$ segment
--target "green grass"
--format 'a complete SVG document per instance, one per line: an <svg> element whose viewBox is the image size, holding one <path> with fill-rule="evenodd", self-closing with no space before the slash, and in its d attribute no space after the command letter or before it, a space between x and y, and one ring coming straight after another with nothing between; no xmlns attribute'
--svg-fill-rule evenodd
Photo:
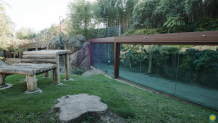
<svg viewBox="0 0 218 123"><path fill-rule="evenodd" d="M39 88L44 92L36 94L25 94L24 91L26 91L26 84L22 80L26 77L22 75L11 75L6 78L6 83L10 83L13 84L13 87L5 90L0 90L0 122L55 122L58 118L55 114L55 112L49 112L49 109L52 108L57 99L63 96L84 93L101 97L102 101L107 104L110 110L115 113L125 118L130 122L192 122L201 123L209 122L209 117L212 113L218 116L218 112L216 112L198 107L194 105L182 103L182 102L146 91L124 84L108 78L102 75L88 76L80 76L74 75L70 77L75 80L70 82L66 82L62 81L64 79L64 75L61 75L61 82L65 84L57 86L51 85L52 81L52 78L46 79L41 78L42 74L37 76L38 81L37 84Z"/></svg>

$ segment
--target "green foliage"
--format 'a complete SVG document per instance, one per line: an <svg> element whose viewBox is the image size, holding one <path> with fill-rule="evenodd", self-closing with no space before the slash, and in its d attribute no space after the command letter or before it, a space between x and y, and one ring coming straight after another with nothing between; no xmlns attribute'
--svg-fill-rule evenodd
<svg viewBox="0 0 218 123"><path fill-rule="evenodd" d="M165 22L163 26L166 26L168 29L173 28L174 32L177 32L179 30L177 28L181 26L185 26L185 22L179 17L171 17L166 21L168 22Z"/></svg>
<svg viewBox="0 0 218 123"><path fill-rule="evenodd" d="M185 52L182 60L182 64L179 66L185 70L187 70L191 72L202 73L202 72L205 73L210 72L216 69L212 67L212 63L217 62L218 60L218 55L217 51L210 50L206 50L200 51L194 49L190 49Z"/></svg>
<svg viewBox="0 0 218 123"><path fill-rule="evenodd" d="M153 12L154 12L158 4L159 0L143 0L142 2L138 2L134 7L133 12L133 16L131 18L132 25L131 26L132 29L137 28L155 28L154 25L156 18L157 20L156 16L154 16Z"/></svg>
<svg viewBox="0 0 218 123"><path fill-rule="evenodd" d="M76 37L76 35L81 34L85 37L89 37L89 29L96 27L93 25L91 19L94 19L94 14L93 16L94 11L92 11L92 7L91 3L84 0L76 0L74 1L69 3L68 6L68 27L67 31L69 36L72 37Z"/></svg>
<svg viewBox="0 0 218 123"><path fill-rule="evenodd" d="M32 39L36 37L36 34L34 30L30 28L26 28L22 27L16 32L16 38L21 39Z"/></svg>
<svg viewBox="0 0 218 123"><path fill-rule="evenodd" d="M85 72L80 69L73 69L72 72L72 74L81 75Z"/></svg>
<svg viewBox="0 0 218 123"><path fill-rule="evenodd" d="M124 34L125 36L138 35L147 35L154 34L165 33L168 31L162 28L156 28L154 29L137 29L139 30L135 29L133 29L127 30L129 31Z"/></svg>
<svg viewBox="0 0 218 123"><path fill-rule="evenodd" d="M15 40L13 39L14 23L11 21L10 17L7 16L5 12L5 3L4 1L0 1L0 45L1 43L0 47L1 49L8 50L8 49L10 46L10 44L11 40Z"/></svg>
<svg viewBox="0 0 218 123"><path fill-rule="evenodd" d="M162 67L163 63L165 63L170 57L170 55L175 55L179 53L179 49L176 47L170 47L158 46L158 48L157 48L152 52L154 52L153 61L153 62L158 69Z"/></svg>
<svg viewBox="0 0 218 123"><path fill-rule="evenodd" d="M218 18L215 18L211 19L206 19L201 21L195 24L197 25L194 27L193 26L195 32L196 31L214 31L218 30Z"/></svg>
<svg viewBox="0 0 218 123"><path fill-rule="evenodd" d="M129 20L131 18L133 9L135 4L140 0L97 0L97 6L95 7L99 8L99 12L98 17L102 18L106 26L109 27L121 25L124 28L122 29L127 29L129 25L128 19Z"/></svg>
<svg viewBox="0 0 218 123"><path fill-rule="evenodd" d="M170 57L170 55L175 55L179 53L179 49L177 47L167 46L155 46L151 45L147 47L148 46L138 45L133 45L123 44L122 47L123 47L122 52L126 52L125 55L126 60L127 59L135 61L140 62L140 61L148 63L149 52L153 52L153 56L152 60L154 65L156 66L157 70L161 68L164 62L165 63ZM124 56L120 56L123 57L124 57Z"/></svg>
<svg viewBox="0 0 218 123"><path fill-rule="evenodd" d="M163 26L166 26L169 30L169 32L178 32L195 31L195 27L197 27L199 31L212 30L214 29L217 30L217 21L212 22L213 24L206 23L209 21L214 18L218 17L218 10L216 6L218 5L218 1L216 0L204 0L206 1L198 0L141 0L143 1L139 2L134 6L133 15L131 18L131 29L152 28L159 28ZM199 22L205 19L207 19L207 22L199 27L198 21ZM208 29L200 28L203 26L207 26L208 24ZM172 30L169 28L173 28ZM194 27L192 26L195 25Z"/></svg>

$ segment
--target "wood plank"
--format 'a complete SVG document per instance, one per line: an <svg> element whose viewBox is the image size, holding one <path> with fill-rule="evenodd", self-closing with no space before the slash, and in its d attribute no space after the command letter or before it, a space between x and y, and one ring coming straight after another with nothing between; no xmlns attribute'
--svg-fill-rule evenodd
<svg viewBox="0 0 218 123"><path fill-rule="evenodd" d="M0 73L11 74L17 74L28 75L32 75L36 74L36 70L38 69L32 69L24 68L26 69L16 68L1 68L0 71Z"/></svg>
<svg viewBox="0 0 218 123"><path fill-rule="evenodd" d="M22 57L26 59L56 59L56 56L54 55L23 55Z"/></svg>
<svg viewBox="0 0 218 123"><path fill-rule="evenodd" d="M57 66L56 64L46 63L48 64L43 63L45 64L41 64L29 63L16 63L11 65L18 66L18 65L21 66L26 66L24 65L30 66L28 65L33 66L49 66L53 67L53 68Z"/></svg>
<svg viewBox="0 0 218 123"><path fill-rule="evenodd" d="M52 63L56 64L56 59L22 59L21 62L31 63L35 62L48 63Z"/></svg>
<svg viewBox="0 0 218 123"><path fill-rule="evenodd" d="M58 55L70 53L70 51L68 50L43 50L39 51L29 51L23 52L23 55Z"/></svg>

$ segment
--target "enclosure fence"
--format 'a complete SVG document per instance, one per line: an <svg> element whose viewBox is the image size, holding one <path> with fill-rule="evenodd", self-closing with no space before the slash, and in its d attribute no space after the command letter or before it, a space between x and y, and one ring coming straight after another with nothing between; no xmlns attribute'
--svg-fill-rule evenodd
<svg viewBox="0 0 218 123"><path fill-rule="evenodd" d="M218 110L218 45L218 31L209 31L205 32L196 32L180 33L162 34L150 35L128 36L113 37L92 39L90 41L91 54L90 59L91 65L96 67L107 73L115 78L119 78L133 82L170 95L216 110Z"/></svg>
<svg viewBox="0 0 218 123"><path fill-rule="evenodd" d="M101 28L95 29L92 33L89 38L93 38L91 39L96 38L101 38L110 37L121 36L121 26L112 26L114 27Z"/></svg>

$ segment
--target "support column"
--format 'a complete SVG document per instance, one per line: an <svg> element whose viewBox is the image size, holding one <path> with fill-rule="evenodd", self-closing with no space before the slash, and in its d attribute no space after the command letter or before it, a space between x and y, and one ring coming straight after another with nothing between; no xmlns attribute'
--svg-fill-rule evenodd
<svg viewBox="0 0 218 123"><path fill-rule="evenodd" d="M35 75L26 75L27 91L29 92L36 91L37 90L37 86L36 79Z"/></svg>
<svg viewBox="0 0 218 123"><path fill-rule="evenodd" d="M115 42L114 43L114 79L118 78L119 76L119 53L120 51L119 50L120 44Z"/></svg>
<svg viewBox="0 0 218 123"><path fill-rule="evenodd" d="M44 75L45 78L48 78L49 76L49 72L45 72Z"/></svg>
<svg viewBox="0 0 218 123"><path fill-rule="evenodd" d="M64 59L65 73L65 80L69 80L70 79L69 74L69 54L68 53L64 55Z"/></svg>
<svg viewBox="0 0 218 123"><path fill-rule="evenodd" d="M53 69L53 84L56 85L60 83L60 77L59 70L60 72L59 61L59 55L56 56L56 61L57 67Z"/></svg>
<svg viewBox="0 0 218 123"><path fill-rule="evenodd" d="M4 86L5 84L5 78L4 74L0 74L0 86Z"/></svg>
<svg viewBox="0 0 218 123"><path fill-rule="evenodd" d="M19 58L22 59L22 54L23 53L19 52Z"/></svg>

